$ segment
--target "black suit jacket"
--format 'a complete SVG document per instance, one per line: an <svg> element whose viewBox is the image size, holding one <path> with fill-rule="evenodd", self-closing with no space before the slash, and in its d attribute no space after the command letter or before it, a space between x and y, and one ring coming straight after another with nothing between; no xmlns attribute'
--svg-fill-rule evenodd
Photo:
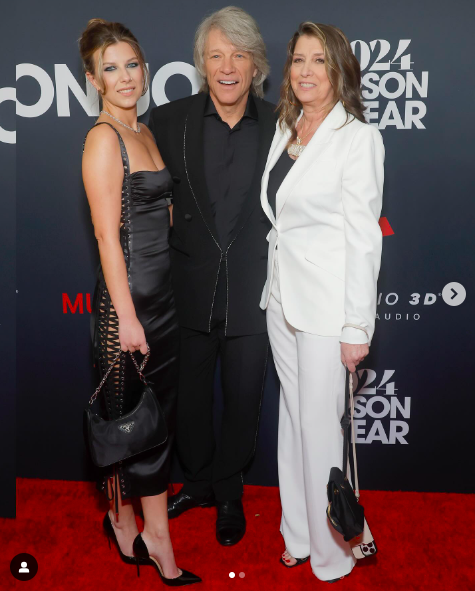
<svg viewBox="0 0 475 591"><path fill-rule="evenodd" d="M209 333L220 262L226 265L227 279L227 295L226 336L236 336L262 333L266 331L265 313L258 307L266 276L268 242L266 236L270 229L270 223L262 211L260 204L261 179L275 130L276 118L274 105L254 96L258 112L259 140L258 156L252 182L227 249L222 249L219 244L206 186L203 152L203 123L207 94L200 93L154 108L151 113L149 124L163 159L173 178L173 227L169 239L172 271L172 280L179 322L182 326Z"/></svg>

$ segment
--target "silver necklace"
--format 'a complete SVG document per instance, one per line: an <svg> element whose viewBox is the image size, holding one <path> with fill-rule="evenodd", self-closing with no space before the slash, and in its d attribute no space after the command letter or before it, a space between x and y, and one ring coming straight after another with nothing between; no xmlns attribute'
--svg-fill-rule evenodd
<svg viewBox="0 0 475 591"><path fill-rule="evenodd" d="M105 114L126 128L132 131L137 134L141 132L140 126L138 122L137 123L137 130L129 126L110 114L106 111L101 109L100 114Z"/></svg>
<svg viewBox="0 0 475 591"><path fill-rule="evenodd" d="M301 155L304 150L306 146L302 145L302 141L307 138L311 131L313 125L311 125L307 134L301 138L297 134L297 143L295 143L291 144L287 150L287 151L290 156L295 156L296 159Z"/></svg>

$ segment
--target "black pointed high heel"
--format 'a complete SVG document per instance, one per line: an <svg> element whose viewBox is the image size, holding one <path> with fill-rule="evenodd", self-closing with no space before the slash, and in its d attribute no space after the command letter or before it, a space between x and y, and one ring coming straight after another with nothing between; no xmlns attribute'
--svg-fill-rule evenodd
<svg viewBox="0 0 475 591"><path fill-rule="evenodd" d="M108 511L105 515L103 522L103 527L105 534L108 538L109 548L111 548L111 538L119 553L120 558L127 564L136 564L136 560L135 557L125 555L120 548L117 538L110 519L109 513Z"/></svg>
<svg viewBox="0 0 475 591"><path fill-rule="evenodd" d="M146 565L151 565L155 567L162 581L165 585L178 587L201 582L202 579L190 572L181 569L182 573L179 577L173 578L168 578L164 576L160 565L156 559L149 555L148 549L140 533L135 539L133 545L133 549L136 559L135 559L137 567L137 575L140 576L139 564Z"/></svg>

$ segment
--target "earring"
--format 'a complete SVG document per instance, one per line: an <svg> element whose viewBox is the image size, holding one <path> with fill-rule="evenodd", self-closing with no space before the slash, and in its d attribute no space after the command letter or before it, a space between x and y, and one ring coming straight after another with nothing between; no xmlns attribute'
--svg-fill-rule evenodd
<svg viewBox="0 0 475 591"><path fill-rule="evenodd" d="M299 107L300 106L296 103L295 103L289 99L289 103L293 106L295 107Z"/></svg>

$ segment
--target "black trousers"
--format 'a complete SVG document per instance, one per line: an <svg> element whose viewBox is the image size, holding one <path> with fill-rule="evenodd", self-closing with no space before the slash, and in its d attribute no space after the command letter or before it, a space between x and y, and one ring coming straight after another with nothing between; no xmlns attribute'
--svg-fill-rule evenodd
<svg viewBox="0 0 475 591"><path fill-rule="evenodd" d="M176 436L179 456L184 470L185 480L183 492L200 499L213 491L218 501L240 499L243 492L242 472L254 455L268 352L268 333L234 337L225 337L226 307L226 273L221 271L215 297L210 333L180 327L180 361ZM215 369L218 355L221 361L221 372L224 401L220 444L216 445L213 422L213 397Z"/></svg>

